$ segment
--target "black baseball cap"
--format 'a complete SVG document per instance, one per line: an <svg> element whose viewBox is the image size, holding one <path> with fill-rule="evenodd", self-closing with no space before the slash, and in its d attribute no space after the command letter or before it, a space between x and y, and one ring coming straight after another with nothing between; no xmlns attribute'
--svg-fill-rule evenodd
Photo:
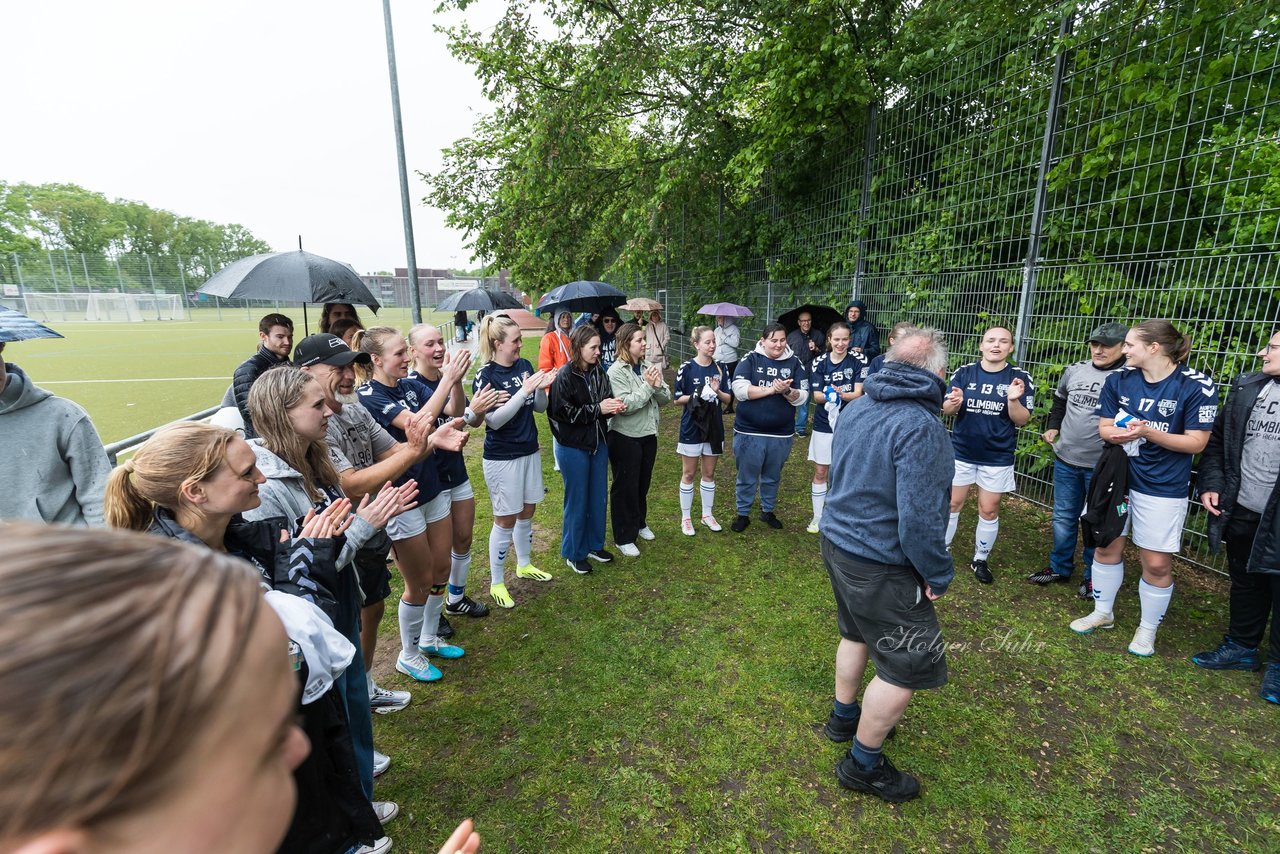
<svg viewBox="0 0 1280 854"><path fill-rule="evenodd" d="M1107 322L1096 327L1088 338L1088 343L1100 343L1108 347L1123 342L1128 331L1128 327L1118 322Z"/></svg>
<svg viewBox="0 0 1280 854"><path fill-rule="evenodd" d="M353 352L341 338L328 333L318 333L306 337L295 346L293 353L293 363L298 367L305 367L321 363L336 366L345 366L353 363L370 364L371 358L369 354L361 352Z"/></svg>

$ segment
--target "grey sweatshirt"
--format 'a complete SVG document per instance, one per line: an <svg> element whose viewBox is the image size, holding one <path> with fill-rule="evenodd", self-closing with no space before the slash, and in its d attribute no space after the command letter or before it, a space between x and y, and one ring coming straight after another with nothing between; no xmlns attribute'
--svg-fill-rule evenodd
<svg viewBox="0 0 1280 854"><path fill-rule="evenodd" d="M106 481L112 467L89 416L81 407L34 385L17 365L0 362L6 374L6 384L0 396L0 447L3 451L0 485L0 519L24 519L64 524L105 527L103 505Z"/></svg>
<svg viewBox="0 0 1280 854"><path fill-rule="evenodd" d="M1073 466L1092 469L1101 456L1104 445L1098 431L1099 416L1096 411L1101 389L1106 377L1124 364L1124 360L1120 359L1106 370L1097 368L1089 359L1067 366L1054 394L1055 402L1046 426L1060 431L1057 442L1053 445L1056 456L1063 462ZM1060 419L1055 417L1060 412Z"/></svg>

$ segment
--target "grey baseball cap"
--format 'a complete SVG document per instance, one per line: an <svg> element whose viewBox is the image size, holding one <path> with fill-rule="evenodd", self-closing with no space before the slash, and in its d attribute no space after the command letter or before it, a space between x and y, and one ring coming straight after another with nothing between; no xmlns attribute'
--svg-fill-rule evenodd
<svg viewBox="0 0 1280 854"><path fill-rule="evenodd" d="M1107 322L1096 327L1088 338L1089 343L1099 343L1107 346L1111 346L1123 342L1128 331L1128 327L1118 322Z"/></svg>

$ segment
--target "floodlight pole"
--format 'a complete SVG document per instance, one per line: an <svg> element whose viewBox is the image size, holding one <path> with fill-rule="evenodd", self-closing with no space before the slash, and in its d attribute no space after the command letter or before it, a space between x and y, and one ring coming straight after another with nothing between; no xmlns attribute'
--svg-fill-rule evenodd
<svg viewBox="0 0 1280 854"><path fill-rule="evenodd" d="M416 256L405 155L392 22L390 0L382 0L383 7L395 135L408 268L409 292L412 318L414 323L422 323L421 300L417 272Z"/></svg>

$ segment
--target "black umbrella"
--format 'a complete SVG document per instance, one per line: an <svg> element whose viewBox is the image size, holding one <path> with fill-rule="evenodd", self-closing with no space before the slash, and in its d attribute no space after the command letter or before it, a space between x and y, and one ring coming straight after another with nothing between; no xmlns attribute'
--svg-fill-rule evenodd
<svg viewBox="0 0 1280 854"><path fill-rule="evenodd" d="M62 338L63 336L44 325L22 313L4 306L0 306L0 342L11 342L47 338Z"/></svg>
<svg viewBox="0 0 1280 854"><path fill-rule="evenodd" d="M233 262L220 270L199 288L200 293L226 298L270 300L303 304L305 329L306 303L335 303L358 304L371 308L375 313L381 307L355 271L343 263L298 249L290 251L256 255Z"/></svg>
<svg viewBox="0 0 1280 854"><path fill-rule="evenodd" d="M627 301L627 295L607 283L590 281L576 281L555 288L542 297L536 308L538 312L563 310L602 313Z"/></svg>
<svg viewBox="0 0 1280 854"><path fill-rule="evenodd" d="M843 316L837 310L825 305L806 304L780 315L778 321L790 332L798 329L798 316L805 311L811 314L813 321L813 328L825 332L834 323L844 320Z"/></svg>
<svg viewBox="0 0 1280 854"><path fill-rule="evenodd" d="M511 294L482 287L478 287L452 294L435 307L435 311L442 312L469 311L480 311L491 312L503 309L520 309L525 308L518 298Z"/></svg>

